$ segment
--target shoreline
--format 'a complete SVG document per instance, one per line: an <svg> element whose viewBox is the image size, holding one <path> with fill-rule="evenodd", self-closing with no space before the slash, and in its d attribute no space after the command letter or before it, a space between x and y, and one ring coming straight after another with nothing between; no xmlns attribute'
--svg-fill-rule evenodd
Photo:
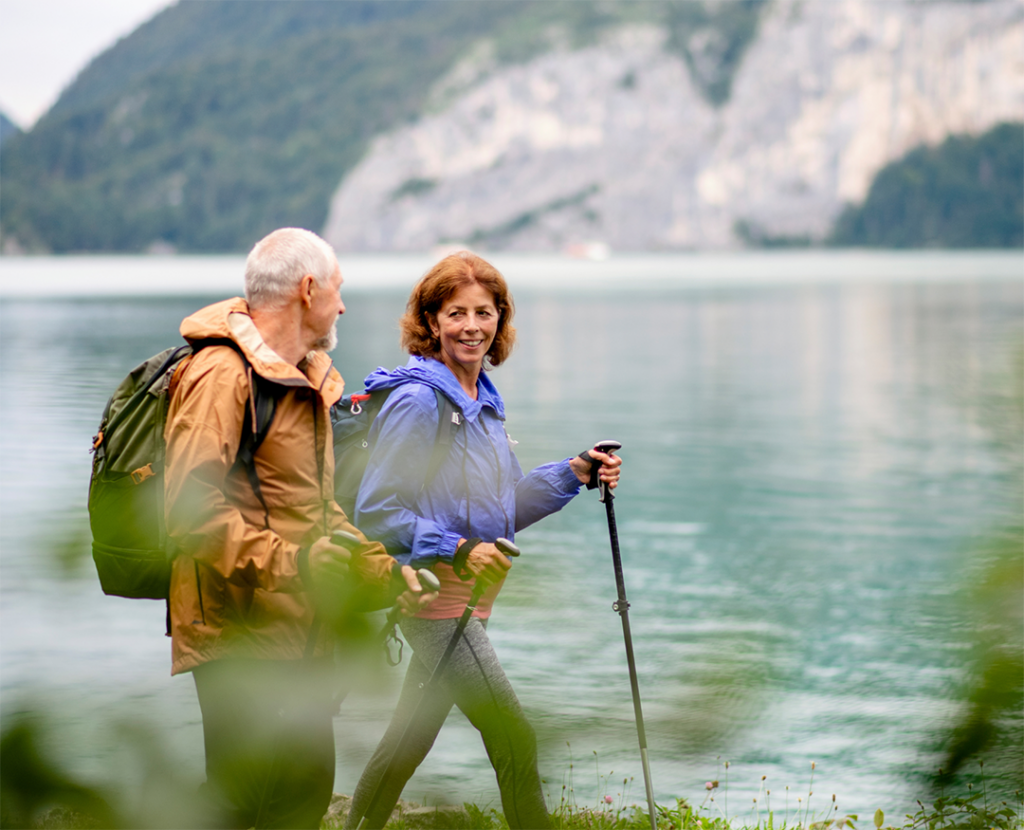
<svg viewBox="0 0 1024 830"><path fill-rule="evenodd" d="M980 280L1024 280L1024 249L948 250L812 249L726 251L722 252L620 253L596 262L557 255L500 253L489 258L518 290L572 291L600 289L621 290L626 281L631 289L653 290L726 287L769 287L790 285L966 282ZM208 296L233 296L241 294L245 255L179 255L171 256L98 254L47 256L0 256L0 299ZM431 254L340 254L339 259L345 279L343 291L406 290L435 262ZM142 284L137 277L143 268L149 278Z"/></svg>

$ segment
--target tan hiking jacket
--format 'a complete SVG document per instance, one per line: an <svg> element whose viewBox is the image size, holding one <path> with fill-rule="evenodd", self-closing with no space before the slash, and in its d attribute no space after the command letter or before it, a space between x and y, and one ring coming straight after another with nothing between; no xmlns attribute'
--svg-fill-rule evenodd
<svg viewBox="0 0 1024 830"><path fill-rule="evenodd" d="M251 376L239 353L229 345L206 346L182 363L173 379L166 431L165 513L168 533L176 552L172 571L170 613L174 675L206 662L231 657L277 660L302 659L309 640L315 609L299 569L299 552L337 528L358 534L333 499L333 448L328 408L342 396L343 381L325 352L315 352L301 370L283 360L264 343L241 297L206 307L184 320L179 331L189 342L229 338L241 348L255 373L285 388L269 430L255 455L256 467L269 513L269 530L265 526L263 509L243 469L232 471L241 438L245 413L255 402ZM369 584L381 588L389 579L394 561L379 543L366 543L353 558L352 569ZM315 654L325 654L330 634L321 625Z"/></svg>

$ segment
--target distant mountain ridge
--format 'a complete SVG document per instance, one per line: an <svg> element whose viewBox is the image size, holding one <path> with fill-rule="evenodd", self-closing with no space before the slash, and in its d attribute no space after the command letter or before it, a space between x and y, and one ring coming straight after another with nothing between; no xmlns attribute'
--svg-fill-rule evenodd
<svg viewBox="0 0 1024 830"><path fill-rule="evenodd" d="M240 251L273 227L293 224L322 230L344 250L417 250L452 239L483 247L557 249L580 242L600 241L619 249L670 249L827 240L845 202L865 197L874 172L923 140L934 144L953 132L981 133L998 122L1024 118L1024 6L1015 0L886 2L866 0L738 0L726 3L668 0L658 3L520 0L355 0L318 2L208 0L176 4L92 62L32 131L4 140L0 226L4 249ZM881 107L893 117L886 137L850 123L878 115L855 77L858 66L884 96L886 74L934 85L932 93ZM923 101L953 101L956 116L925 119L913 108ZM860 163L839 162L852 135ZM858 111L843 110L841 94L860 101ZM958 76L975 88L957 91L951 84ZM934 83L924 59L937 58Z"/></svg>
<svg viewBox="0 0 1024 830"><path fill-rule="evenodd" d="M318 228L323 224L331 193L374 135L418 114L431 82L445 72L472 41L545 4L507 0L483 3L416 0L321 2L206 0L171 6L93 62L29 134L13 139L0 160L5 195L0 205L0 226L25 247L52 250L143 250L152 244L196 251L245 250L258 235L284 224Z"/></svg>
<svg viewBox="0 0 1024 830"><path fill-rule="evenodd" d="M550 51L514 68L489 65L486 49L467 58L452 77L463 79L461 91L436 113L382 136L336 191L326 226L326 237L341 249L417 251L447 241L522 250L553 250L594 240L617 250L670 250L786 243L821 244L833 239L879 245L884 237L931 245L994 245L985 189L979 187L975 214L987 221L946 223L946 233L893 233L888 236L833 235L834 224L847 205L863 201L877 172L921 144L936 144L952 134L979 134L1024 114L1024 5L1018 2L952 3L777 0L761 14L758 33L732 78L729 98L710 100L690 62L669 46L673 33L654 23L621 28L585 49ZM1012 153L990 153L1017 192L1024 190ZM1020 232L997 237L1019 245ZM1006 224L1020 226L1012 212Z"/></svg>

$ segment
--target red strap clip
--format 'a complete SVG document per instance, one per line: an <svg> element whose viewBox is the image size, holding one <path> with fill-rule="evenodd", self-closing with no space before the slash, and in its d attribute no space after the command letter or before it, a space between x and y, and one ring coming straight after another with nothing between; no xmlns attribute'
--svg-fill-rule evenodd
<svg viewBox="0 0 1024 830"><path fill-rule="evenodd" d="M350 410L353 415L357 415L362 412L362 408L361 404L365 401L369 400L371 396L370 394L361 394L357 395L352 395L350 399L351 403Z"/></svg>

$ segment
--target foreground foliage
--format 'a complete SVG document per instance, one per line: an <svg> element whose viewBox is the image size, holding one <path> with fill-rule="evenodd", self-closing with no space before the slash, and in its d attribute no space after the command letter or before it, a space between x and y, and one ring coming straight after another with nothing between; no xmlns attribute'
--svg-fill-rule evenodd
<svg viewBox="0 0 1024 830"><path fill-rule="evenodd" d="M177 776L170 767L152 768L134 809L107 789L86 785L64 772L41 747L36 728L26 721L7 726L0 740L0 828L122 828L200 826L203 817L195 812L195 782ZM858 815L841 815L834 794L824 808L811 809L814 780L814 763L806 796L797 798L795 806L787 797L785 810L772 809L771 794L762 776L760 791L745 814L728 813L728 762L724 762L724 782L708 781L700 804L679 798L673 806L657 805L657 828L668 830L872 830ZM929 807L918 801L919 810L893 823L879 808L873 816L874 830L1024 830L1024 798L1019 790L1010 801L993 797L984 774L980 774L978 787L968 783L966 795L940 795ZM650 830L650 816L644 808L629 802L632 779L623 779L621 793L601 795L595 806L580 806L574 798L570 763L569 778L552 813L553 826L562 830ZM507 830L508 826L500 810L466 803L463 811L450 809L447 814L460 816L454 826L479 830ZM395 819L387 825L390 830L406 830L440 826L428 814ZM331 829L340 826L345 814L336 814L332 813L322 826ZM599 775L599 792L608 789L608 778Z"/></svg>

